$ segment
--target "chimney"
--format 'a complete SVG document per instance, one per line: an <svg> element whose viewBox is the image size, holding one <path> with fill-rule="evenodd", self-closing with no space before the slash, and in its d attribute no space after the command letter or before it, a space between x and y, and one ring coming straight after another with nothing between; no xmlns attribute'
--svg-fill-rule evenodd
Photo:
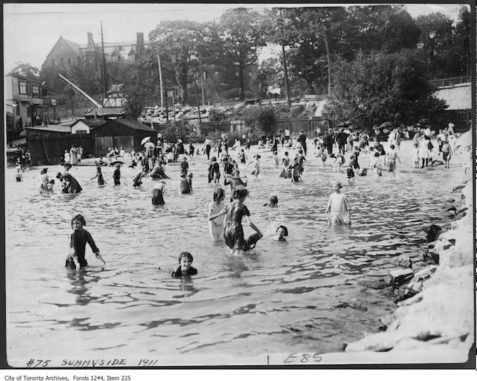
<svg viewBox="0 0 477 381"><path fill-rule="evenodd" d="M88 31L87 36L88 41L86 51L94 51L96 50L95 45L93 38L93 35L90 31L89 33Z"/></svg>
<svg viewBox="0 0 477 381"><path fill-rule="evenodd" d="M138 32L137 35L136 53L139 58L143 53L144 51L144 33L140 32Z"/></svg>

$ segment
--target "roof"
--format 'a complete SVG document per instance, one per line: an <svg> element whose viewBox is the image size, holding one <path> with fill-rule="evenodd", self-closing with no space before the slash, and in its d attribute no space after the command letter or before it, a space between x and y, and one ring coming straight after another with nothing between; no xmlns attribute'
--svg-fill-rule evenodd
<svg viewBox="0 0 477 381"><path fill-rule="evenodd" d="M66 39L61 36L60 35L60 39L62 39L73 51L79 55L81 55L80 48L79 44L76 43L72 41Z"/></svg>
<svg viewBox="0 0 477 381"><path fill-rule="evenodd" d="M435 92L435 96L440 99L445 100L448 106L447 110L469 110L472 108L471 93L471 84L465 84L450 86L445 88L441 88Z"/></svg>
<svg viewBox="0 0 477 381"><path fill-rule="evenodd" d="M124 108L120 107L102 107L104 108L100 108L94 109L84 114L86 116L96 116L100 117L105 116L120 116L125 114L125 112Z"/></svg>
<svg viewBox="0 0 477 381"><path fill-rule="evenodd" d="M47 132L45 133L52 132L58 132L69 133L71 132L71 128L70 126L58 125L50 125L46 127L35 126L37 127L26 127L26 130L36 132Z"/></svg>
<svg viewBox="0 0 477 381"><path fill-rule="evenodd" d="M66 39L61 36L59 38L53 47L48 54L42 66L48 61L48 59L52 53L53 52L55 51L56 47L60 42L60 41L64 41L67 46L74 51L77 55L82 56L81 49L80 45L72 41Z"/></svg>
<svg viewBox="0 0 477 381"><path fill-rule="evenodd" d="M43 82L39 79L35 79L28 77L12 72L9 73L5 75L5 77L9 76L18 78L19 79L27 81L34 82L40 84Z"/></svg>
<svg viewBox="0 0 477 381"><path fill-rule="evenodd" d="M79 119L74 122L71 126L72 127L78 123L81 122L85 124L89 127L91 128L95 128L107 123L107 120L100 118L98 119Z"/></svg>
<svg viewBox="0 0 477 381"><path fill-rule="evenodd" d="M127 127L137 130L141 130L151 132L156 131L152 128L146 125L136 121L134 121L123 119L113 119L115 120L110 120L111 122L121 124Z"/></svg>

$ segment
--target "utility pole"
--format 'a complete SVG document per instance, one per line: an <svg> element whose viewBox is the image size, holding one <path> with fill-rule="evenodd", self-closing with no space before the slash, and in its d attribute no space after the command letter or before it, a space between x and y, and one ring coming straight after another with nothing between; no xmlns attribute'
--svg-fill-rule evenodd
<svg viewBox="0 0 477 381"><path fill-rule="evenodd" d="M159 54L157 54L158 65L159 71L160 91L161 97L161 108L163 108L163 85L162 72L160 58Z"/></svg>
<svg viewBox="0 0 477 381"><path fill-rule="evenodd" d="M103 77L103 81L104 95L104 99L108 98L107 97L107 89L106 70L106 63L105 58L104 47L103 34L102 21L100 22L101 28L101 35L102 53L102 57Z"/></svg>
<svg viewBox="0 0 477 381"><path fill-rule="evenodd" d="M280 7L280 29L281 41L280 41L282 49L282 54L284 71L285 79L285 84L287 97L288 105L290 109L290 115L291 113L291 100L290 93L288 76L286 58L284 42L283 33L283 19L282 10Z"/></svg>
<svg viewBox="0 0 477 381"><path fill-rule="evenodd" d="M205 106L205 98L204 81L204 75L202 61L200 61L200 66L201 84L202 101L202 105Z"/></svg>

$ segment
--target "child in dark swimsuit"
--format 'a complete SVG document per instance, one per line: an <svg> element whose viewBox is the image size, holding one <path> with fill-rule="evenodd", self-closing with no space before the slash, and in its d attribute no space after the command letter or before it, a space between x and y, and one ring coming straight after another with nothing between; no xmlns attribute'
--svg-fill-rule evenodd
<svg viewBox="0 0 477 381"><path fill-rule="evenodd" d="M145 169L144 169L138 174L137 174L133 180L133 187L138 187L142 185L142 179L146 174L147 173Z"/></svg>
<svg viewBox="0 0 477 381"><path fill-rule="evenodd" d="M97 178L98 185L103 186L105 183L104 178L102 173L101 168L99 165L97 168L97 173L95 177L91 178L91 180Z"/></svg>
<svg viewBox="0 0 477 381"><path fill-rule="evenodd" d="M213 181L215 183L219 183L220 175L220 167L216 157L212 157L211 160L208 171L208 181L209 183Z"/></svg>
<svg viewBox="0 0 477 381"><path fill-rule="evenodd" d="M248 209L243 203L248 194L248 190L242 186L238 186L234 192L233 197L234 201L230 204L221 212L216 215L209 218L210 221L224 214L226 215L224 233L224 238L225 242L232 252L237 254L243 251L247 251L254 248L256 244L263 236L257 226L250 221L250 213ZM245 217L250 227L256 232L246 239L245 240L242 222L243 217Z"/></svg>
<svg viewBox="0 0 477 381"><path fill-rule="evenodd" d="M185 251L180 254L178 260L179 258L179 264L178 268L174 271L172 271L171 276L175 278L179 278L183 276L188 276L195 275L198 273L197 269L191 266L191 265L193 261L193 257L190 253Z"/></svg>
<svg viewBox="0 0 477 381"><path fill-rule="evenodd" d="M116 168L114 172L113 173L114 185L120 185L120 179L121 175L120 168L120 164L116 164Z"/></svg>
<svg viewBox="0 0 477 381"><path fill-rule="evenodd" d="M86 223L84 218L80 213L72 219L71 224L73 231L70 242L70 252L66 259L65 267L72 269L76 269L75 260L76 259L80 268L87 266L88 264L85 258L85 253L86 243L88 243L98 259L100 259L105 265L106 263L100 254L100 252L95 243L90 233L82 227L86 225Z"/></svg>

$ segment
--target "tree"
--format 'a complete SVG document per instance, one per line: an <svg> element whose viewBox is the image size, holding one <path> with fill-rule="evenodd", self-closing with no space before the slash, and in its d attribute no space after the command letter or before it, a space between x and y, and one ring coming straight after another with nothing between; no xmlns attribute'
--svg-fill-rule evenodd
<svg viewBox="0 0 477 381"><path fill-rule="evenodd" d="M368 54L359 53L355 61L349 62L342 60L336 63L333 79L333 96L330 101L330 106L327 112L331 119L344 121L349 120L355 125L369 128L375 124L380 124L400 112L402 122L411 124L422 118L428 118L432 119L445 108L445 102L436 99L433 94L435 89L430 85L427 79L425 65L416 55L414 50L406 50L398 53L388 54L380 52Z"/></svg>
<svg viewBox="0 0 477 381"><path fill-rule="evenodd" d="M192 21L162 21L155 29L149 33L149 38L156 53L161 55L161 59L166 56L170 61L175 73L175 81L181 90L180 95L183 105L187 101L188 95L189 71L192 59L197 53L197 47L201 38L200 29L200 24Z"/></svg>
<svg viewBox="0 0 477 381"><path fill-rule="evenodd" d="M267 94L269 86L270 87L276 88L280 89L280 93L283 94L284 82L284 71L279 59L274 57L271 57L261 62L257 76L257 80L259 84L259 96L264 98Z"/></svg>
<svg viewBox="0 0 477 381"><path fill-rule="evenodd" d="M17 74L30 79L39 80L40 78L40 72L38 68L33 66L29 63L19 63L11 70L10 74L11 73Z"/></svg>
<svg viewBox="0 0 477 381"><path fill-rule="evenodd" d="M220 18L220 35L224 45L224 50L227 54L224 58L224 64L238 65L238 72L240 92L240 99L245 100L245 84L244 69L258 62L258 48L266 45L266 41L264 37L264 30L262 22L262 16L256 11L244 8L227 10Z"/></svg>
<svg viewBox="0 0 477 381"><path fill-rule="evenodd" d="M455 30L455 41L457 53L455 57L457 65L461 74L470 75L471 52L470 45L471 47L470 12L468 6L462 6L460 10L457 24Z"/></svg>

